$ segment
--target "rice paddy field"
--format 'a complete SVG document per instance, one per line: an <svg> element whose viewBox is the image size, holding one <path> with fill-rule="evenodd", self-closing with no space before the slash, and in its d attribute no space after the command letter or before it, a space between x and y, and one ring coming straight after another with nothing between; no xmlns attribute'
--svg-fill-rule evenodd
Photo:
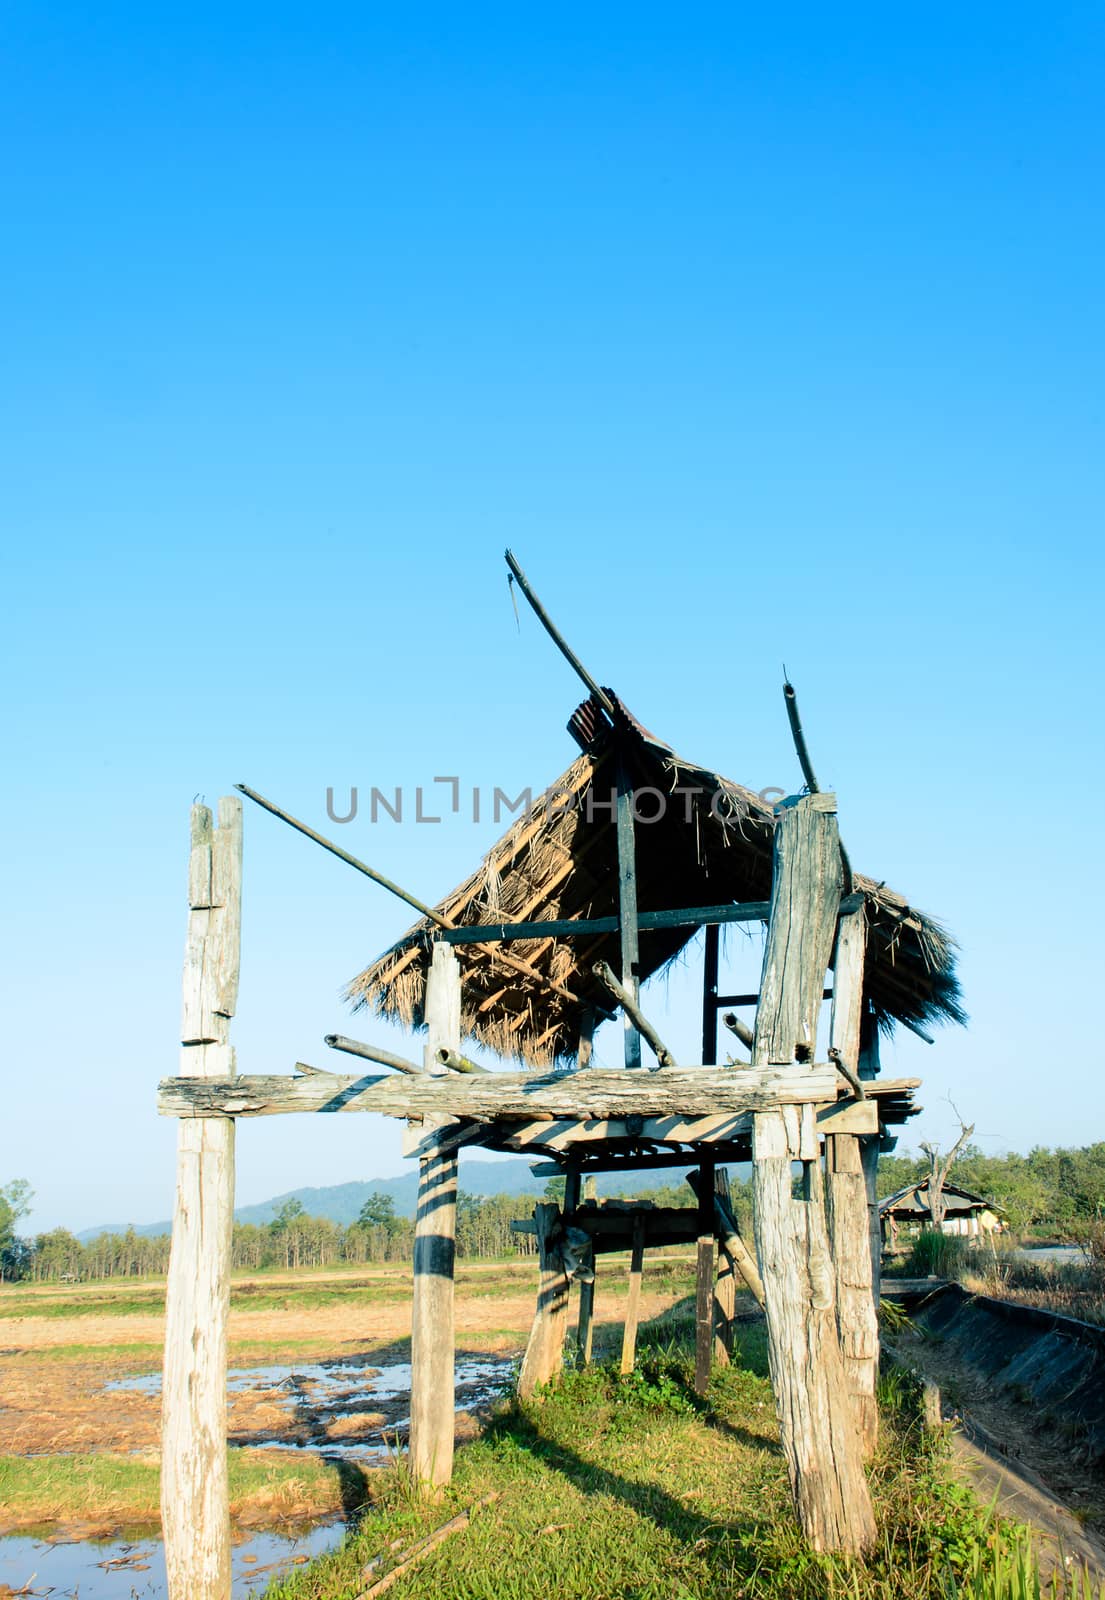
<svg viewBox="0 0 1105 1600"><path fill-rule="evenodd" d="M398 1568L386 1592L398 1598L542 1600L551 1592L597 1600L607 1597L906 1596L1004 1595L1003 1563L1022 1585L1036 1572L1031 1548L979 1503L920 1424L915 1384L897 1373L884 1385L882 1443L873 1472L881 1542L872 1560L857 1566L808 1554L792 1514L777 1436L761 1320L751 1302L742 1309L737 1357L700 1399L691 1385L693 1261L665 1255L646 1266L640 1366L625 1380L602 1358L618 1348L625 1277L612 1257L598 1284L596 1367L573 1372L529 1405L512 1398L512 1379L532 1315L536 1268L527 1260L462 1263L457 1283L457 1466L455 1482L441 1502L427 1505L410 1490L403 1451L408 1416L410 1268L404 1265L239 1276L233 1291L229 1407L236 1595L269 1593L273 1600L352 1600ZM77 1595L82 1600L121 1600L164 1594L157 1537L159 1393L163 1284L153 1281L0 1289L0 1596ZM406 1567L403 1563L433 1529L469 1511L468 1522ZM1062 1560L1045 1560L1045 1592L1084 1594L1064 1581Z"/></svg>

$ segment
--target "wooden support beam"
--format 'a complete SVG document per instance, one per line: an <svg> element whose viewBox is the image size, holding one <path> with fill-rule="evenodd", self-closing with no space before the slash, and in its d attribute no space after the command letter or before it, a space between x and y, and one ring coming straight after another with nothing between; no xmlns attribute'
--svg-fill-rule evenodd
<svg viewBox="0 0 1105 1600"><path fill-rule="evenodd" d="M591 1069L584 1073L531 1074L498 1072L469 1077L450 1074L441 1077L345 1076L316 1073L299 1077L273 1076L166 1079L159 1086L158 1109L164 1116L252 1116L299 1112L324 1113L370 1111L399 1117L441 1115L489 1121L504 1119L530 1120L542 1116L578 1119L717 1117L805 1102L831 1103L837 1099L837 1074L830 1063L805 1069L787 1066L672 1068L627 1079L621 1069Z"/></svg>
<svg viewBox="0 0 1105 1600"><path fill-rule="evenodd" d="M756 1113L753 1132L753 1184L757 1253L764 1282L770 1368L788 1473L800 1523L813 1549L858 1554L872 1546L877 1533L863 1467L863 1449L847 1384L837 1331L833 1275L826 1223L813 1107L794 1110L783 1108ZM842 879L834 796L812 795L776 808L772 908L765 950L753 1054L754 1066L812 1056L825 974L832 951ZM792 1162L804 1163L803 1198L792 1195Z"/></svg>
<svg viewBox="0 0 1105 1600"><path fill-rule="evenodd" d="M729 1366L734 1347L737 1270L733 1260L721 1249L719 1240L718 1268L714 1291L714 1327L713 1360L715 1366ZM727 1173L724 1168L716 1167L714 1177L715 1229L718 1210L723 1206L731 1213L731 1200Z"/></svg>
<svg viewBox="0 0 1105 1600"><path fill-rule="evenodd" d="M409 1459L412 1478L425 1494L436 1497L452 1479L455 1419L455 1339L454 1284L456 1205L458 1165L456 1151L442 1142L420 1157L414 1247L411 1353L411 1418ZM427 1030L423 1060L427 1077L440 1048L455 1049L459 1046L461 999L460 965L452 949L435 941L426 986L424 1010Z"/></svg>
<svg viewBox="0 0 1105 1600"><path fill-rule="evenodd" d="M534 1211L539 1260L539 1284L537 1308L518 1381L518 1393L523 1398L531 1398L538 1387L549 1382L561 1369L569 1303L569 1283L560 1248L561 1215L557 1205L539 1202Z"/></svg>
<svg viewBox="0 0 1105 1600"><path fill-rule="evenodd" d="M622 998L624 1034L624 1060L627 1069L641 1068L640 1032L633 1014L639 994L639 951L635 837L632 782L623 748L619 749L617 760L616 836L617 842L619 909L619 932L621 952L621 982L626 993Z"/></svg>
<svg viewBox="0 0 1105 1600"><path fill-rule="evenodd" d="M634 1371L640 1310L641 1289L646 1231L645 1217L639 1213L633 1218L628 1293L624 1319L620 1371L624 1376Z"/></svg>
<svg viewBox="0 0 1105 1600"><path fill-rule="evenodd" d="M591 939L619 931L620 921L616 915L593 918L568 918L488 924L468 924L442 927L437 931L444 942L454 945L481 944L491 945L517 940L580 938ZM637 926L640 932L690 927L695 928L766 921L770 905L769 900L718 904L638 913ZM716 997L715 1006L756 1004L759 996L743 994ZM846 914L863 905L865 898L860 891L841 901L841 913ZM831 998L831 991L826 991L825 998Z"/></svg>
<svg viewBox="0 0 1105 1600"><path fill-rule="evenodd" d="M858 1135L836 1130L825 1139L827 1219L834 1272L837 1321L845 1372L866 1459L872 1459L877 1446L878 1426L876 1390L879 1356L879 1329L873 1296L868 1203ZM844 1074L862 1090L859 1067L866 933L865 913L861 911L841 919L837 930L831 1027L831 1048Z"/></svg>
<svg viewBox="0 0 1105 1600"><path fill-rule="evenodd" d="M226 1386L234 1184L235 1124L230 1120L187 1120L179 1124L176 1192L167 1285L162 1406L161 1512L170 1600L229 1600L231 1589L230 1525L226 1415ZM207 806L192 806L189 878L189 921L184 964L181 1071L187 1079L234 1073L229 1023L236 1006L240 955L242 807L236 796L219 800L217 829Z"/></svg>
<svg viewBox="0 0 1105 1600"><path fill-rule="evenodd" d="M714 1169L708 1164L703 1164L699 1171L697 1220L695 1388L699 1395L705 1395L709 1384L713 1352L715 1315L714 1296L715 1262L714 1218Z"/></svg>
<svg viewBox="0 0 1105 1600"><path fill-rule="evenodd" d="M595 1282L594 1277L587 1281L580 1282L579 1289L577 1335L577 1346L578 1358L583 1365L588 1365L592 1359ZM597 1259L593 1270L597 1278Z"/></svg>
<svg viewBox="0 0 1105 1600"><path fill-rule="evenodd" d="M585 1069L590 1067L593 1053L593 1042L596 1020L596 1015L593 1007L587 1007L581 1015L579 1040L576 1065L578 1069Z"/></svg>
<svg viewBox="0 0 1105 1600"><path fill-rule="evenodd" d="M724 1173L715 1168L718 1175L712 1198L713 1224L719 1246L731 1264L741 1277L759 1305L763 1308L765 1301L764 1288L759 1270L754 1256L741 1236L729 1197L728 1183ZM695 1193L701 1207L703 1199L701 1171L687 1173L687 1181Z"/></svg>
<svg viewBox="0 0 1105 1600"><path fill-rule="evenodd" d="M717 1010L716 1001L719 978L719 961L720 933L717 924L710 924L705 930L703 976L702 1051L702 1064L717 1064Z"/></svg>

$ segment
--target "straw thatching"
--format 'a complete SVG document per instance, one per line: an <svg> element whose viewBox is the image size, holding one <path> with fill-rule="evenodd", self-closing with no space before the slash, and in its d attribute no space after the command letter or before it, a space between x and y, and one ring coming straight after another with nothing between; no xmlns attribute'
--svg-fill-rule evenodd
<svg viewBox="0 0 1105 1600"><path fill-rule="evenodd" d="M618 900L616 827L610 802L616 785L615 736L637 791L636 853L639 909L643 912L768 899L771 891L773 810L753 792L687 761L646 731L618 704L617 735L592 702L584 702L568 725L585 752L489 852L478 870L435 908L451 922L462 925L617 915ZM611 998L591 972L600 958L621 969L617 933L586 938L515 941L502 948L531 965L539 976L526 977L504 965L495 946L457 945L463 978L463 1031L503 1056L540 1066L576 1055L584 1012L609 1013ZM867 991L882 1023L962 1020L952 942L938 923L917 911L882 884L856 874L853 887L865 893L868 924ZM346 998L411 1027L421 1026L424 979L432 924L423 919L349 985ZM640 933L640 977L644 981L673 959L696 932L687 927Z"/></svg>

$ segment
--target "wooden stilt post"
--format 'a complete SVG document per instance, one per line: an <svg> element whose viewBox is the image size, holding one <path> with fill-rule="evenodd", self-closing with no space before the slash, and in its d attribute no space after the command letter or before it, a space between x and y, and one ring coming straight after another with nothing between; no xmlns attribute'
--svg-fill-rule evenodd
<svg viewBox="0 0 1105 1600"><path fill-rule="evenodd" d="M455 1397L454 1269L458 1159L455 1151L430 1149L419 1161L419 1187L415 1226L412 1306L410 1466L412 1477L425 1493L435 1495L451 1481L454 1449ZM427 1030L424 1052L425 1071L439 1071L435 1054L441 1047L459 1051L461 994L459 964L453 950L443 942L435 942L427 978L424 1011Z"/></svg>
<svg viewBox="0 0 1105 1600"><path fill-rule="evenodd" d="M561 1216L558 1206L552 1203L539 1203L534 1211L539 1258L539 1288L537 1309L519 1376L518 1391L522 1398L530 1398L538 1386L548 1383L562 1368L569 1299L569 1283L559 1245Z"/></svg>
<svg viewBox="0 0 1105 1600"><path fill-rule="evenodd" d="M713 1361L720 1366L729 1366L734 1346L734 1324L737 1274L734 1262L719 1249L717 1258L718 1268L714 1298L714 1330ZM730 1205L728 1178L724 1167L716 1167L714 1175L714 1189L715 1201L719 1201L728 1209ZM717 1203L714 1212L715 1233L717 1230Z"/></svg>
<svg viewBox="0 0 1105 1600"><path fill-rule="evenodd" d="M873 1297L868 1203L858 1135L839 1134L825 1138L825 1170L828 1224L833 1264L838 1329L848 1386L852 1396L866 1459L874 1457L878 1434L876 1387L879 1353L878 1321ZM834 968L831 1041L846 1066L858 1077L866 934L865 913L862 908L839 921Z"/></svg>
<svg viewBox="0 0 1105 1600"><path fill-rule="evenodd" d="M638 1215L634 1220L632 1238L627 1302L623 1327L623 1337L620 1370L623 1375L631 1373L635 1368L637 1336L639 1323L645 1228L643 1217Z"/></svg>
<svg viewBox="0 0 1105 1600"><path fill-rule="evenodd" d="M714 1302L715 1247L714 1188L714 1170L712 1164L703 1163L700 1168L699 1180L696 1187L699 1199L699 1214L697 1250L696 1297L695 1387L697 1394L704 1395L709 1384L713 1351L715 1310Z"/></svg>
<svg viewBox="0 0 1105 1600"><path fill-rule="evenodd" d="M235 1123L231 1118L198 1118L179 1122L176 1196L167 1283L162 1419L161 1510L170 1600L229 1600L231 1585L226 1386L234 1180ZM236 1070L228 1034L237 999L240 947L242 833L241 801L232 796L219 801L217 830L207 806L192 806L189 878L189 921L184 965L181 1075L207 1077L230 1075Z"/></svg>
<svg viewBox="0 0 1105 1600"><path fill-rule="evenodd" d="M718 1005L720 929L717 924L708 924L705 930L702 1029L702 1064L716 1064L717 1054Z"/></svg>
<svg viewBox="0 0 1105 1600"><path fill-rule="evenodd" d="M879 1157L883 1148L892 1148L896 1140L885 1141L880 1135L869 1135L860 1140L861 1159L866 1191L871 1262L872 1296L877 1314L881 1293L882 1230L878 1206L877 1179ZM861 1017L861 1035L859 1065L860 1081L869 1081L879 1076L880 1069L878 1017L865 1007Z"/></svg>
<svg viewBox="0 0 1105 1600"><path fill-rule="evenodd" d="M619 925L621 956L621 980L636 1001L639 988L638 972L639 943L633 787L623 750L619 750L617 764L616 830L619 880ZM641 1067L641 1036L627 1012L623 1017L625 1067L635 1069Z"/></svg>
<svg viewBox="0 0 1105 1600"><path fill-rule="evenodd" d="M765 1292L770 1368L780 1425L781 1440L800 1524L814 1550L855 1553L871 1547L876 1531L863 1465L862 1446L847 1385L837 1331L832 1263L825 1221L818 1140L813 1107L806 1105L753 1115L753 1187L757 1249ZM753 1065L813 1060L824 975L832 952L842 879L834 795L816 794L782 804L776 811L773 887L753 1050ZM792 1162L803 1163L802 1198L792 1195Z"/></svg>
<svg viewBox="0 0 1105 1600"><path fill-rule="evenodd" d="M595 1286L595 1277L589 1282L580 1282L577 1334L578 1358L583 1365L588 1365L592 1359ZM591 1174L583 1179L583 1199L593 1201L596 1197L596 1180ZM597 1277L598 1258L597 1253L593 1253L592 1269Z"/></svg>

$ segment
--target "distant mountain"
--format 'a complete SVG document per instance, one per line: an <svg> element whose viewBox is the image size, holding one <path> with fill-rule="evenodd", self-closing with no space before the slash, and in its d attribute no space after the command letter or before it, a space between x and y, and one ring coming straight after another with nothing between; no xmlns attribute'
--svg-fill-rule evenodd
<svg viewBox="0 0 1105 1600"><path fill-rule="evenodd" d="M417 1201L418 1171L412 1170L399 1176L323 1187L305 1187L281 1194L263 1202L237 1208L234 1216L238 1222L262 1225L272 1221L287 1200L298 1200L307 1214L327 1218L344 1226L356 1219L366 1201L373 1195L384 1194L392 1198L397 1214L413 1217ZM544 1192L545 1180L533 1177L528 1157L499 1162L468 1160L461 1158L459 1184L462 1192L477 1196L531 1194L538 1197ZM630 1173L613 1178L600 1177L596 1185L600 1194L631 1193L682 1181L680 1170ZM76 1235L82 1243L104 1234L124 1234L127 1224L111 1224L87 1229ZM153 1236L169 1232L169 1221L134 1226L136 1235Z"/></svg>

